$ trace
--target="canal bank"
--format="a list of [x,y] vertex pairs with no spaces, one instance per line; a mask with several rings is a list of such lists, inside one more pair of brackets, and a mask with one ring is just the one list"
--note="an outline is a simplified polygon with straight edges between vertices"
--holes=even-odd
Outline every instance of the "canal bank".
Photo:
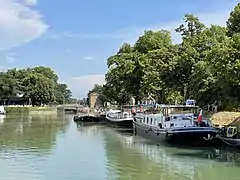
[[56,111],[56,107],[39,107],[23,106],[4,106],[6,113],[23,113],[38,112],[54,112]]

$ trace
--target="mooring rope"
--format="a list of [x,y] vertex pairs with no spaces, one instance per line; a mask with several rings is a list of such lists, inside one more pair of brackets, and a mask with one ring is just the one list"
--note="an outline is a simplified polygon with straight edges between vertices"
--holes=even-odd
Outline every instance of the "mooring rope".
[[230,143],[226,141],[219,135],[218,137],[226,144],[230,146],[237,147],[239,147],[240,146],[240,142],[239,144],[236,144]]

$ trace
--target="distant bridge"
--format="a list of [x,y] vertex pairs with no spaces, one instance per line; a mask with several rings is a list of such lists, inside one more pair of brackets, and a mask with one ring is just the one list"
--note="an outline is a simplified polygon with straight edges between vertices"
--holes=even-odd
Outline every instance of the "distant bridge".
[[82,105],[76,104],[63,104],[65,105],[61,105],[57,106],[57,111],[68,112],[75,112],[73,113],[82,112],[86,112],[88,111],[88,107]]

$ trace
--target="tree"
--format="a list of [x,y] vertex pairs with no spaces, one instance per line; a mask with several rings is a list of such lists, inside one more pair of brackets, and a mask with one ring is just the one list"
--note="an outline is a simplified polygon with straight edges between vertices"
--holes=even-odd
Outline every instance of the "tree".
[[236,33],[240,33],[240,3],[238,3],[235,7],[233,11],[230,13],[230,17],[228,19],[226,24],[227,24],[228,31],[228,35],[232,36],[232,35]]
[[[11,98],[16,98],[20,94],[31,101],[33,105],[50,104],[56,101],[59,103],[63,103],[63,101],[68,102],[71,96],[71,92],[68,88],[66,84],[61,84],[57,83],[58,77],[52,69],[47,67],[39,66],[39,67],[23,69],[10,69],[5,72],[0,72],[0,92],[1,90],[0,98],[2,101]],[[27,102],[29,100],[26,100],[26,104]]]
[[54,92],[55,94],[55,85],[51,79],[49,79],[42,74],[36,73],[32,74],[30,74],[26,77],[23,80],[23,84],[26,88],[26,92],[25,97],[30,98],[31,98],[32,105],[38,105],[47,104],[50,102],[54,102],[56,98]]
[[[130,45],[124,44],[119,50],[117,54],[112,56],[108,58],[107,63],[109,70],[105,77],[106,81],[105,92],[106,94],[107,92],[109,101],[116,101],[122,104],[127,102],[132,94],[132,83],[131,85],[132,79],[132,73],[134,66],[134,58],[136,58],[136,56],[132,51],[132,47],[131,49]],[[129,94],[126,92],[130,91]],[[136,82],[137,83],[140,81]]]
[[38,73],[43,75],[49,79],[55,82],[56,84],[58,80],[58,76],[57,75],[51,68],[42,66],[37,66],[39,67],[35,67],[29,70],[32,71],[34,73]]
[[150,51],[160,49],[163,45],[168,46],[166,45],[171,45],[172,43],[171,39],[170,32],[169,32],[165,30],[161,30],[159,31],[154,32],[152,31],[146,31],[145,30],[144,35],[140,36],[139,38],[136,42],[134,46],[134,49],[139,52],[144,54],[149,52]]
[[177,29],[176,27],[176,32],[179,32],[183,38],[192,38],[202,32],[202,31],[205,27],[204,24],[203,24],[199,21],[198,17],[197,17],[192,14],[186,14],[183,19],[185,23],[186,24],[181,24]]
[[209,104],[221,104],[221,109],[234,109],[240,106],[240,26],[240,2],[231,13],[227,23],[227,28],[215,25],[207,27],[199,21],[198,17],[188,14],[184,16],[184,22],[175,30],[180,33],[183,41],[179,44],[173,44],[169,32],[164,30],[156,31],[145,31],[143,35],[139,37],[133,46],[126,43],[122,45],[117,53],[108,58],[108,71],[106,75],[106,83],[104,86],[104,93],[108,100],[116,101],[120,104],[128,103],[131,97],[139,100],[150,95],[156,99],[160,103],[174,103],[175,100],[183,102],[187,97],[197,99],[198,105],[203,106]]
[[70,99],[72,95],[71,91],[69,90],[67,84],[57,84],[56,93],[56,101],[60,104],[64,104],[70,102]]

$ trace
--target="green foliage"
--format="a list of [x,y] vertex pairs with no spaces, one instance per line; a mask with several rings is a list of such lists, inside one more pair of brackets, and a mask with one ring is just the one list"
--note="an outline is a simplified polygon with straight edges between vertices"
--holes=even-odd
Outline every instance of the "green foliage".
[[230,16],[227,22],[227,26],[229,35],[232,35],[236,33],[240,33],[240,3],[238,3],[237,6],[236,5],[234,9],[230,14]]
[[38,67],[23,69],[10,69],[5,72],[0,72],[0,101],[7,101],[12,98],[16,98],[18,95],[22,95],[26,100],[25,104],[39,105],[46,104],[52,104],[55,102],[59,104],[63,103],[68,102],[71,96],[71,92],[68,88],[66,84],[60,84],[56,81],[58,81],[58,77],[56,73],[52,69],[47,67],[40,66]]
[[28,107],[29,111],[29,112],[33,112],[40,111],[40,112],[47,111],[55,111],[56,109],[56,107],[45,106],[43,107]]
[[71,98],[72,94],[72,93],[68,88],[67,84],[57,84],[56,93],[55,91],[56,99],[57,103],[60,104],[70,103],[70,104],[74,102]]
[[166,97],[166,102],[168,102],[170,104],[175,104],[175,102],[180,103],[178,104],[183,103],[183,97],[179,91],[173,90],[171,91],[169,91]]
[[226,109],[236,108],[240,103],[240,22],[240,3],[234,9],[227,22],[227,28],[215,25],[208,27],[201,23],[198,18],[191,14],[185,15],[183,24],[176,28],[176,32],[180,33],[183,41],[179,44],[173,44],[169,32],[164,30],[156,31],[145,31],[143,35],[139,37],[135,44],[131,46],[130,44],[124,43],[117,53],[108,58],[107,63],[108,67],[108,71],[106,75],[106,83],[102,88],[101,92],[108,101],[120,104],[128,103],[132,96],[138,101],[150,95],[156,99],[160,103],[174,103],[175,101],[182,102],[187,98],[195,98],[200,106],[213,103],[220,105],[222,109]]
[[5,111],[8,113],[29,113],[30,109],[29,107],[5,107]]
[[35,107],[19,106],[5,106],[5,109],[7,113],[26,113],[38,111],[53,111],[56,109],[53,107]]

